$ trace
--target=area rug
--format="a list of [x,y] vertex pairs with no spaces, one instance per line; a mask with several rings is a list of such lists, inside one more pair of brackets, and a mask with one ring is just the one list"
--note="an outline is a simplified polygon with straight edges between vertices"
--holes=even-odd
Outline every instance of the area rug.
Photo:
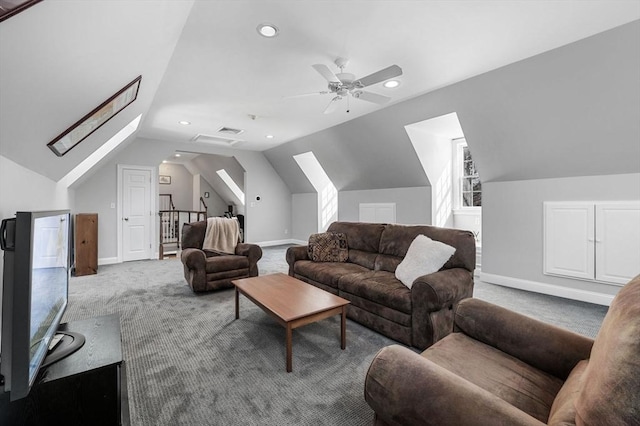
[[348,320],[346,350],[340,350],[340,322],[338,316],[293,330],[293,373],[285,372],[285,333],[283,328],[250,301],[241,296],[240,319],[236,320],[233,289],[196,296],[182,278],[182,265],[178,259],[159,261],[141,261],[100,267],[98,275],[72,278],[69,307],[63,320],[70,321],[114,313],[121,318],[123,353],[127,368],[131,425],[369,425],[374,414],[363,399],[364,380],[367,369],[377,350],[395,342]]

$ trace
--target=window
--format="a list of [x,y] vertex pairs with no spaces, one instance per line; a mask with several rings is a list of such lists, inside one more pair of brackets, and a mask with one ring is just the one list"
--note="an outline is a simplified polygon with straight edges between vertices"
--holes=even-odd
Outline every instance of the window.
[[461,142],[458,146],[458,162],[460,173],[459,191],[460,197],[460,202],[459,204],[461,208],[472,207],[481,207],[482,201],[481,182],[469,149],[466,142]]

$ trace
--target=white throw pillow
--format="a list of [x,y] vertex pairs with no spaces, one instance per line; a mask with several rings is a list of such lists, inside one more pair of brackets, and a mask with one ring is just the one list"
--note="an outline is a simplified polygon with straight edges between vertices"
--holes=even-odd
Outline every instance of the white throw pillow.
[[421,276],[436,272],[447,262],[455,252],[455,248],[441,242],[433,240],[426,236],[421,234],[416,237],[411,244],[404,259],[396,268],[395,275],[402,283],[410,289],[415,279]]

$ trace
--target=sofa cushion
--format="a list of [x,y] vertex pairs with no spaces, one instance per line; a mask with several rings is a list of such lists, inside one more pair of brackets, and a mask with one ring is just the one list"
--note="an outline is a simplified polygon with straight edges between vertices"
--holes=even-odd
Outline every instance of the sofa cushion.
[[548,426],[564,426],[575,425],[576,412],[575,407],[575,402],[578,395],[584,385],[584,373],[588,364],[588,360],[582,360],[574,368],[558,393],[552,405],[548,421]]
[[312,280],[334,288],[338,288],[338,281],[340,277],[351,274],[367,271],[367,269],[359,265],[348,262],[314,262],[310,260],[300,260],[295,262],[294,267],[294,273],[308,278]]
[[395,276],[405,285],[410,289],[415,279],[421,276],[430,274],[436,272],[442,268],[442,267],[455,252],[455,248],[443,243],[431,239],[423,235],[418,235],[411,244],[407,252],[405,257],[395,270]]
[[409,289],[396,279],[393,273],[382,271],[368,271],[359,273],[342,276],[337,283],[340,290],[368,300],[375,303],[406,313],[411,314],[411,294]]
[[405,225],[387,224],[380,238],[380,242],[379,253],[404,258],[410,245],[417,235],[422,234],[436,241],[439,241],[455,248],[456,252],[447,262],[444,267],[446,269],[456,268],[460,267],[472,271],[475,269],[475,239],[473,235],[470,231],[437,227],[425,225]]
[[324,232],[326,233],[318,233],[310,235],[308,242],[308,256],[312,261],[321,262],[345,262],[348,258],[348,252],[347,239],[345,233]]
[[347,237],[349,248],[374,253],[378,253],[381,235],[385,228],[384,224],[361,223],[355,222],[333,222],[326,231],[333,232],[344,233]]
[[366,268],[370,270],[374,269],[375,264],[378,254],[350,248],[348,258],[349,256],[349,262],[357,264]]
[[224,255],[218,256],[208,257],[206,261],[205,267],[206,273],[213,273],[221,271],[227,271],[241,269],[249,269],[249,261],[248,257],[244,256],[234,255]]
[[613,301],[594,342],[588,366],[585,372],[585,381],[588,385],[583,388],[576,401],[576,425],[624,425],[637,424],[640,416],[640,274],[621,289]]
[[498,397],[542,422],[546,423],[555,398],[564,381],[535,368],[497,349],[475,340],[461,333],[452,333],[423,352],[422,356]]

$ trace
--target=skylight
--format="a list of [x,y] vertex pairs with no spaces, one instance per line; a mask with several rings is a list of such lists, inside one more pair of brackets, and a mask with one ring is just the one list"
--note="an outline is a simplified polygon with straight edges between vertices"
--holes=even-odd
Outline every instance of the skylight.
[[138,127],[141,119],[142,114],[140,114],[105,143],[97,149],[62,178],[59,183],[67,187],[71,186],[75,182],[114,149],[127,139],[130,135],[134,133]]
[[238,185],[237,185],[226,171],[225,169],[221,169],[216,172],[243,205],[245,205],[245,195]]

